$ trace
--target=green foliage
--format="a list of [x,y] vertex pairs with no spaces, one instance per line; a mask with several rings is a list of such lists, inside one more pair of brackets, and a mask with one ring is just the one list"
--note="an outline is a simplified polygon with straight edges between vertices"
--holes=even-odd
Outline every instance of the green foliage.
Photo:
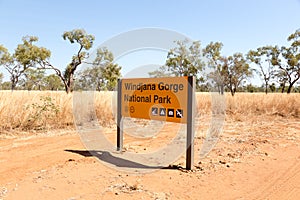
[[271,92],[275,92],[276,90],[276,88],[275,83],[271,83],[273,84],[269,85],[269,87],[271,91]]
[[117,84],[117,80],[121,75],[120,71],[121,67],[116,64],[113,63],[114,58],[112,53],[106,48],[101,48],[97,49],[97,55],[91,67],[87,68],[81,72],[77,75],[78,77],[77,83],[78,89],[96,89],[97,91],[106,90],[114,90]]
[[22,39],[23,43],[18,45],[13,55],[10,55],[8,51],[4,46],[0,45],[0,65],[4,66],[10,75],[11,84],[11,88],[12,90],[16,88],[18,81],[19,83],[20,78],[29,68],[33,68],[37,66],[38,65],[42,65],[46,60],[50,58],[51,54],[50,50],[47,49],[43,47],[39,47],[33,44],[38,41],[38,38],[34,36],[27,36]]
[[34,129],[40,129],[47,126],[47,121],[55,119],[60,111],[59,107],[54,103],[52,98],[48,96],[42,96],[39,103],[33,103],[25,107],[26,110],[30,113],[25,122],[24,127],[30,129],[34,126]]
[[234,56],[230,56],[226,59],[225,60],[224,64],[225,78],[225,82],[227,87],[230,91],[233,97],[237,90],[243,83],[248,77],[252,76],[252,70],[247,62],[247,61],[241,53],[236,53],[232,55]]
[[60,78],[56,75],[54,74],[50,74],[52,75],[49,75],[45,77],[44,78],[43,83],[44,81],[44,89],[49,90],[62,90],[64,87],[63,83],[62,83]]
[[7,49],[8,48],[6,48],[2,45],[0,45],[0,66],[4,65],[7,66],[5,65],[9,65],[11,64],[13,60],[11,55],[9,53]]
[[222,56],[221,55],[221,51],[223,47],[223,44],[220,42],[210,42],[203,50],[203,56],[204,56],[208,59],[208,63],[209,65],[214,67],[218,67],[218,62]]
[[247,59],[251,62],[259,66],[259,70],[257,71],[260,76],[264,82],[265,86],[265,91],[266,95],[268,93],[268,89],[270,85],[270,81],[274,80],[276,76],[276,70],[274,66],[273,65],[276,61],[276,60],[273,53],[274,49],[272,46],[263,46],[265,47],[260,47],[256,49],[258,50],[250,50],[247,55]]
[[238,89],[243,83],[246,79],[252,75],[252,70],[248,64],[242,53],[236,53],[231,56],[226,57],[221,55],[221,51],[223,46],[223,44],[219,42],[210,42],[203,50],[203,56],[208,60],[207,62],[209,66],[213,71],[208,75],[215,83],[217,87],[219,93],[223,94],[226,87],[230,91],[233,96]]
[[120,74],[121,67],[116,64],[110,63],[106,66],[107,67],[101,68],[103,80],[104,80],[105,88],[107,90],[111,91],[115,89],[116,88],[118,79],[121,77],[121,72]]
[[249,84],[245,87],[245,91],[248,92],[252,93],[257,92],[258,92],[258,89],[254,86],[251,84]]
[[221,52],[223,45],[221,42],[210,42],[203,50],[203,56],[208,60],[207,63],[209,68],[213,70],[213,71],[208,74],[208,77],[213,80],[214,84],[215,83],[219,93],[222,94],[224,93],[226,76],[226,68],[225,70],[226,65],[224,65],[224,61],[227,59],[221,55]]
[[47,49],[43,47],[38,47],[35,45],[33,45],[33,43],[38,41],[38,37],[34,36],[27,36],[22,38],[23,44],[18,45],[13,56],[17,62],[26,67],[27,66],[33,67],[35,65],[51,57],[51,52]]
[[177,45],[178,46],[174,48],[169,50],[167,57],[166,64],[167,69],[172,75],[179,76],[195,76],[196,78],[196,84],[198,85],[203,79],[200,72],[203,70],[204,64],[204,63],[202,59],[201,49],[200,51],[201,46],[199,41],[195,41],[190,44],[189,45],[188,40],[183,40],[185,41],[175,41]]
[[76,43],[75,42],[79,44],[81,48],[85,48],[83,49],[88,50],[92,47],[94,39],[96,38],[92,35],[87,34],[85,30],[83,29],[75,29],[71,31],[66,31],[62,36],[64,40],[69,40],[71,44],[72,43]]
[[29,90],[42,90],[44,85],[44,81],[43,83],[45,76],[45,70],[39,70],[31,69],[32,68],[28,69],[24,72],[24,78],[20,80],[20,82],[24,89]]
[[10,90],[11,88],[11,82],[9,81],[5,81],[7,82],[3,82],[1,85],[1,90]]
[[163,65],[159,67],[159,69],[148,73],[150,77],[156,78],[161,77],[169,77],[173,75],[169,72],[168,71],[166,66],[164,65]]
[[290,46],[286,47],[284,46],[280,47],[276,46],[268,47],[270,54],[271,60],[270,64],[271,63],[273,67],[277,67],[275,75],[276,75],[282,88],[282,93],[285,89],[285,84],[288,83],[287,93],[291,92],[293,87],[296,83],[296,82],[300,80],[300,30],[298,29],[287,38],[288,41],[291,42]]
[[101,69],[100,67],[91,66],[83,70],[76,74],[76,89],[79,90],[94,90],[99,91],[103,90],[104,86],[104,79],[103,81]]
[[50,65],[56,72],[56,73],[61,79],[64,84],[66,92],[69,93],[73,91],[74,83],[73,84],[74,79],[74,75],[77,68],[82,62],[82,60],[86,58],[87,52],[83,50],[88,50],[92,47],[94,39],[96,38],[92,35],[87,34],[85,30],[81,29],[75,29],[71,31],[64,32],[63,36],[62,36],[64,40],[69,40],[71,44],[72,43],[76,43],[79,44],[79,49],[77,53],[72,58],[71,63],[69,63],[65,70],[63,74],[62,74],[60,70]]

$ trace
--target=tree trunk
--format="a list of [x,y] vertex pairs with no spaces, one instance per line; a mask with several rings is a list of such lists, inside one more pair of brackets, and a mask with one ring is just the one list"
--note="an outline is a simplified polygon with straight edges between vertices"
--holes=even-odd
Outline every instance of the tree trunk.
[[285,88],[285,84],[282,85],[281,93],[284,93]]
[[16,87],[16,83],[17,84],[14,80],[12,81],[11,82],[11,90],[14,91]]
[[63,81],[63,85],[64,83],[65,90],[67,94],[70,93],[70,89],[68,84],[64,79]]
[[293,85],[300,79],[300,75],[299,77],[295,79],[291,82],[289,82],[289,86],[287,92],[288,94],[291,93]]
[[16,86],[14,86],[16,85],[12,83],[11,88],[12,91],[14,91]]
[[269,83],[265,82],[265,94],[268,94],[268,84]]
[[71,74],[68,78],[67,82],[65,84],[64,82],[65,88],[65,90],[68,95],[69,93],[73,92],[73,74]]
[[220,91],[221,95],[224,95],[224,85],[222,83],[220,86]]
[[290,84],[287,91],[287,94],[291,93],[291,91],[293,86],[294,85]]
[[235,90],[232,88],[230,88],[231,94],[233,97],[235,94]]
[[67,94],[71,93],[71,88],[67,85],[65,85],[65,90]]

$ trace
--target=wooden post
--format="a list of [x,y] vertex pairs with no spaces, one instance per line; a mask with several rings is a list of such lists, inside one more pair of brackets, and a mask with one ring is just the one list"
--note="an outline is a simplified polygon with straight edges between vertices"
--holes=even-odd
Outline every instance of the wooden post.
[[195,96],[195,79],[193,76],[189,76],[188,79],[188,95],[187,114],[187,134],[186,153],[186,168],[187,170],[191,170],[193,168],[194,154],[194,122]]

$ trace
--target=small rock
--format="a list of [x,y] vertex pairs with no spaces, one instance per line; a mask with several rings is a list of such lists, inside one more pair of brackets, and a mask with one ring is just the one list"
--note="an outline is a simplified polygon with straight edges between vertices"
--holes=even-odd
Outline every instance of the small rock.
[[219,163],[222,164],[226,164],[226,161],[221,161],[220,159]]

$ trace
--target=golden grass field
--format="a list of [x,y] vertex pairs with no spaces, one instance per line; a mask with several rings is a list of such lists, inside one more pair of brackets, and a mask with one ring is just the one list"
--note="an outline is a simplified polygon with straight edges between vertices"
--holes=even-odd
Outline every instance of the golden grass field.
[[[72,94],[67,94],[61,91],[13,91],[0,91],[0,133],[5,133],[22,131],[62,129],[74,129],[72,106]],[[268,94],[260,93],[238,93],[233,97],[229,94],[225,94],[226,102],[226,114],[227,118],[231,118],[239,120],[239,116],[248,116],[254,117],[257,115],[277,115],[275,116],[298,118],[300,117],[300,94],[290,94],[272,93]],[[113,92],[94,92],[95,106],[95,110],[100,124],[104,126],[110,126],[114,124],[114,119],[112,111],[112,102]],[[209,93],[196,93],[198,115],[209,115],[211,112],[211,104],[212,95]]]

